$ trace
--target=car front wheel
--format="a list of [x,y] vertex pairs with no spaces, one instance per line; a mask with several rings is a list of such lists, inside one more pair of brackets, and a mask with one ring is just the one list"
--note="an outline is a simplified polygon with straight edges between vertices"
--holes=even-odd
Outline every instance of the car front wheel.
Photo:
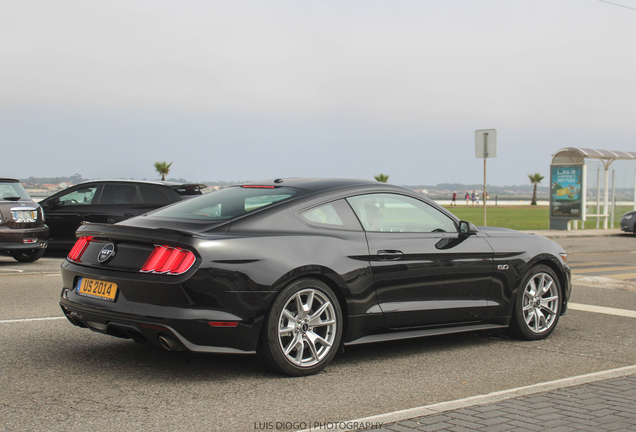
[[511,335],[519,339],[530,340],[543,339],[552,333],[556,326],[561,312],[562,303],[561,290],[558,279],[553,270],[544,265],[537,265],[530,270],[523,279],[516,297],[510,328]]
[[31,249],[29,250],[11,251],[11,254],[14,259],[20,262],[32,262],[36,261],[44,255],[45,249]]
[[293,376],[304,376],[317,373],[330,363],[336,353],[341,339],[343,323],[341,308],[333,291],[323,282],[313,279],[302,279],[292,283],[284,288],[274,301],[265,321],[259,354],[272,369]]

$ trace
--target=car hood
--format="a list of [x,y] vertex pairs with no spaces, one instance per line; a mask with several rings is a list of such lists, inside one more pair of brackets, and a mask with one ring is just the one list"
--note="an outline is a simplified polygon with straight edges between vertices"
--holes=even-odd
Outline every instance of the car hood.
[[485,227],[476,227],[478,232],[478,233],[486,235],[490,237],[526,237],[524,238],[533,237],[544,237],[533,233],[529,233],[507,228],[493,227]]
[[477,227],[476,227],[479,233],[484,233],[488,234],[492,233],[499,234],[507,233],[510,234],[516,233],[524,235],[522,234],[526,234],[524,233],[513,229],[497,227],[489,227],[479,226]]

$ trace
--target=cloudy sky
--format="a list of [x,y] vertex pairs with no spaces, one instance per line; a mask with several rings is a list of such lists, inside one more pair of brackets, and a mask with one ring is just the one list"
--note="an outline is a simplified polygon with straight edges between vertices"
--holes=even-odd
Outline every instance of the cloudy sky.
[[[495,185],[526,184],[530,173],[547,175],[552,153],[567,146],[636,151],[636,0],[522,0],[418,0],[170,1],[0,0],[0,176],[16,177],[81,175],[86,178],[155,178],[154,161],[174,162],[170,175],[194,181],[218,180],[233,181],[293,176],[370,178],[384,172],[393,184],[482,183],[484,161],[475,157],[474,130],[497,128],[498,156],[488,161],[488,183]],[[618,182],[633,187],[636,162],[616,162]]]

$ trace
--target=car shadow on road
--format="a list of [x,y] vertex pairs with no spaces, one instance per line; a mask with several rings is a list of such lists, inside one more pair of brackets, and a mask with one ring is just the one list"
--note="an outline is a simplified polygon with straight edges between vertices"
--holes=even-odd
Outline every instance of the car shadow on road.
[[[156,382],[170,381],[219,383],[235,379],[278,379],[286,377],[267,369],[257,355],[241,355],[198,353],[186,351],[168,351],[149,343],[141,345],[130,340],[114,338],[77,329],[70,329],[83,333],[77,333],[78,338],[71,341],[65,340],[52,347],[42,348],[50,353],[47,360],[67,364],[73,364],[75,373],[90,376],[97,374],[112,373],[113,377]],[[337,375],[346,370],[371,370],[378,367],[389,366],[391,362],[407,359],[414,356],[425,359],[429,356],[445,354],[453,350],[467,351],[476,347],[497,343],[503,338],[507,338],[503,332],[493,331],[467,333],[369,344],[346,347],[344,354],[338,354],[330,365],[320,374],[333,374]]]

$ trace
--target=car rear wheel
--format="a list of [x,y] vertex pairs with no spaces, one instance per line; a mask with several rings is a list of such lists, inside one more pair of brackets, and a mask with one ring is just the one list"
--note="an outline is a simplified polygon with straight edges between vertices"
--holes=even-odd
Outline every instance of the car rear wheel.
[[537,265],[530,270],[523,279],[516,297],[510,328],[511,335],[519,339],[530,340],[538,340],[547,337],[554,331],[561,313],[562,302],[561,291],[558,278],[552,269],[544,265]]
[[45,249],[31,249],[29,250],[11,251],[11,254],[14,259],[20,262],[32,262],[36,261],[44,255]]
[[264,326],[259,353],[268,365],[275,370],[291,376],[304,376],[317,373],[330,363],[336,353],[341,339],[343,323],[342,314],[337,298],[331,289],[323,282],[313,279],[300,279],[285,287],[276,298],[267,316]]

